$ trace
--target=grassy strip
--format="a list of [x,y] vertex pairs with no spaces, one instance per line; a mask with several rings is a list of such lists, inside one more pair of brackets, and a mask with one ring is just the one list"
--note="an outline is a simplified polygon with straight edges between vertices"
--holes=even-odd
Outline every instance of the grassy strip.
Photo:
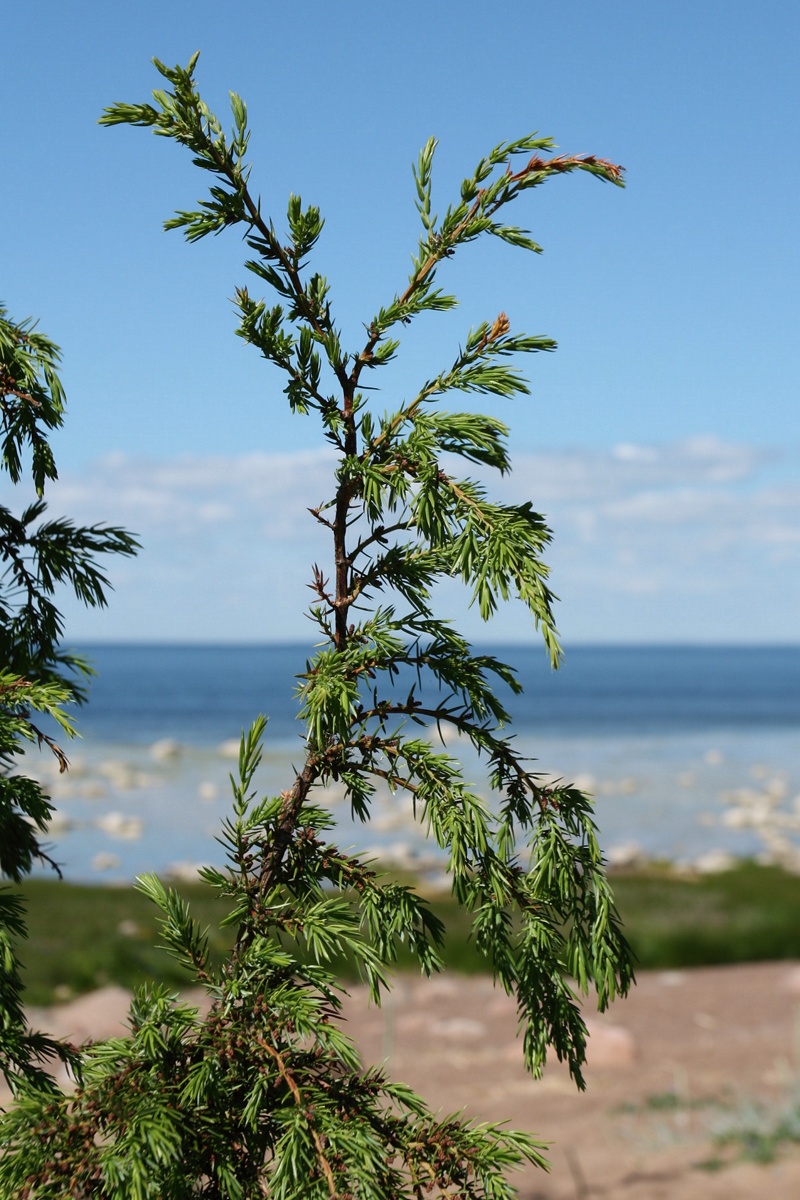
[[730,871],[707,876],[678,876],[667,868],[614,877],[614,889],[629,938],[642,968],[671,968],[800,958],[800,877],[777,868],[743,862]]
[[[627,933],[642,968],[667,968],[800,957],[800,877],[775,869],[744,862],[731,871],[712,876],[682,877],[665,868],[615,875],[614,888]],[[178,988],[190,981],[178,963],[157,946],[159,935],[156,909],[133,888],[86,886],[39,879],[26,882],[23,891],[28,908],[29,940],[21,948],[29,1004],[42,1005],[113,982],[129,988],[155,978]],[[449,928],[444,957],[448,968],[470,973],[486,970],[486,964],[469,938],[469,924],[447,896],[436,896],[431,905]],[[180,886],[200,924],[210,926],[212,951],[221,958],[228,940],[217,929],[225,907],[201,884]],[[397,966],[411,965],[400,947]],[[341,962],[342,976],[351,975],[346,963]]]

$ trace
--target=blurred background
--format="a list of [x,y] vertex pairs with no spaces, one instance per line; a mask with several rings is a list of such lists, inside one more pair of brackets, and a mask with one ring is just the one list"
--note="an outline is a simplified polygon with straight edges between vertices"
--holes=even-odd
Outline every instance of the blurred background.
[[[331,461],[312,417],[291,417],[278,375],[235,336],[231,296],[246,281],[246,248],[231,234],[190,246],[161,223],[203,197],[206,181],[184,152],[145,131],[97,126],[106,104],[144,101],[162,81],[149,59],[185,64],[199,48],[198,86],[224,121],[232,89],[250,106],[252,186],[280,230],[291,191],[320,206],[327,222],[314,262],[329,277],[344,344],[358,349],[371,314],[403,288],[419,229],[410,166],[428,137],[437,136],[433,206],[442,212],[483,153],[502,140],[537,130],[569,153],[596,153],[626,167],[625,192],[582,175],[555,180],[518,202],[514,215],[545,249],[535,257],[499,243],[469,246],[442,269],[441,282],[462,299],[455,313],[428,316],[409,329],[374,405],[391,407],[451,360],[471,327],[505,310],[514,330],[555,336],[560,350],[526,361],[532,396],[512,402],[476,400],[508,422],[515,473],[493,485],[503,499],[531,500],[555,530],[549,559],[567,659],[553,676],[526,617],[511,605],[486,627],[451,587],[441,601],[476,641],[502,646],[526,682],[526,698],[513,708],[516,733],[544,776],[573,780],[596,795],[598,823],[613,864],[658,860],[719,869],[741,854],[793,866],[800,774],[797,728],[800,690],[800,443],[796,136],[798,11],[792,3],[675,5],[500,3],[308,4],[213,5],[206,0],[114,6],[30,0],[4,32],[3,104],[8,144],[0,223],[5,301],[16,318],[31,314],[63,348],[69,415],[53,443],[61,478],[47,491],[52,512],[129,527],[143,543],[137,559],[109,564],[114,591],[108,610],[87,612],[64,598],[68,643],[86,647],[100,670],[68,777],[48,778],[49,763],[36,759],[57,801],[56,851],[71,878],[127,880],[146,867],[193,875],[198,862],[222,853],[212,837],[228,801],[228,774],[239,733],[259,710],[270,716],[263,788],[282,788],[299,750],[292,681],[311,649],[305,609],[310,564],[329,552],[307,507],[331,495]],[[346,837],[411,870],[437,874],[413,817],[384,796],[370,828],[352,826],[334,794],[328,796]],[[4,481],[0,501],[18,509],[29,496]],[[480,766],[464,756],[476,788],[484,785]]]

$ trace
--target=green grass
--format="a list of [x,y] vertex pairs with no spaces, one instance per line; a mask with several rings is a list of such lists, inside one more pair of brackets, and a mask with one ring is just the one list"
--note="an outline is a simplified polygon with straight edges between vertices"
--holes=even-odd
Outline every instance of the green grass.
[[642,1102],[627,1102],[620,1105],[612,1111],[617,1114],[627,1115],[662,1114],[666,1115],[702,1109],[726,1109],[731,1106],[723,1099],[713,1096],[686,1097],[673,1090],[647,1095]]
[[[639,968],[676,968],[700,965],[800,957],[800,877],[745,862],[725,874],[692,878],[679,877],[666,868],[614,875],[614,888],[628,937],[637,955]],[[192,980],[165,951],[158,949],[158,911],[133,888],[80,886],[49,879],[28,880],[22,889],[28,908],[29,940],[20,947],[29,1004],[42,1005],[113,982],[131,988],[151,978],[179,988]],[[469,922],[447,895],[433,898],[433,908],[449,928],[444,957],[448,967],[468,974],[487,969],[469,936]],[[210,926],[212,953],[223,956],[231,933],[219,934],[218,925],[226,907],[202,884],[180,886],[200,924]],[[398,962],[399,969],[413,965],[401,949]],[[338,964],[343,976],[351,975],[345,962]]]
[[770,1108],[757,1104],[749,1104],[733,1115],[718,1129],[714,1136],[715,1143],[738,1158],[764,1164],[772,1163],[783,1148],[800,1142],[800,1103],[795,1096],[789,1103],[777,1108]]
[[[178,988],[191,983],[187,972],[165,951],[159,948],[159,912],[152,903],[132,887],[101,887],[71,884],[52,879],[34,879],[21,886],[27,909],[28,939],[19,946],[28,1004],[41,1005],[111,983],[132,988],[148,980],[160,980]],[[205,885],[182,885],[180,891],[192,903],[192,911],[202,925],[209,925],[212,951],[221,957],[231,936],[227,930],[220,934],[217,925],[226,910]]]
[[[28,1005],[45,1005],[112,983],[132,988],[152,979],[180,988],[192,985],[192,976],[170,954],[160,948],[159,910],[133,887],[106,887],[72,884],[54,879],[28,880],[20,889],[27,907],[28,939],[19,945]],[[228,909],[205,884],[180,884],[177,890],[190,902],[192,915],[202,927],[208,927],[212,960],[221,961],[233,938],[230,928],[220,931],[219,924]],[[485,962],[469,939],[470,921],[449,898],[435,904],[435,909],[448,925],[447,965],[471,974],[485,969]],[[354,965],[343,958],[333,964],[342,978],[354,978]],[[398,969],[414,967],[412,956],[401,946],[398,953]]]
[[800,957],[800,877],[775,868],[744,862],[730,871],[710,876],[680,877],[666,869],[614,876],[614,891],[629,939],[643,968],[672,968],[729,963],[775,960]]

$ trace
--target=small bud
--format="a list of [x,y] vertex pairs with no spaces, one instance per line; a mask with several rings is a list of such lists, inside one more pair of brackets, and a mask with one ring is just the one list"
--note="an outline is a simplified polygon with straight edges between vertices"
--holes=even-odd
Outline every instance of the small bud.
[[510,332],[510,322],[505,312],[501,312],[495,320],[493,324],[487,339],[488,343],[493,343]]

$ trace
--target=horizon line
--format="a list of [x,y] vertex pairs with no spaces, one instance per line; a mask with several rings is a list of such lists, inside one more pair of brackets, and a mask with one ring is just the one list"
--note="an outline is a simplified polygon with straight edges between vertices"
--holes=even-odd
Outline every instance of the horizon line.
[[[65,641],[60,644],[62,649],[142,648],[199,649],[302,649],[310,652],[317,648],[317,644],[292,639],[268,640],[133,638]],[[766,641],[663,639],[651,640],[637,639],[613,641],[582,639],[563,643],[564,649],[725,649],[800,649],[800,638],[793,640]],[[542,643],[517,640],[468,639],[470,645],[482,648],[496,648],[546,650]]]

